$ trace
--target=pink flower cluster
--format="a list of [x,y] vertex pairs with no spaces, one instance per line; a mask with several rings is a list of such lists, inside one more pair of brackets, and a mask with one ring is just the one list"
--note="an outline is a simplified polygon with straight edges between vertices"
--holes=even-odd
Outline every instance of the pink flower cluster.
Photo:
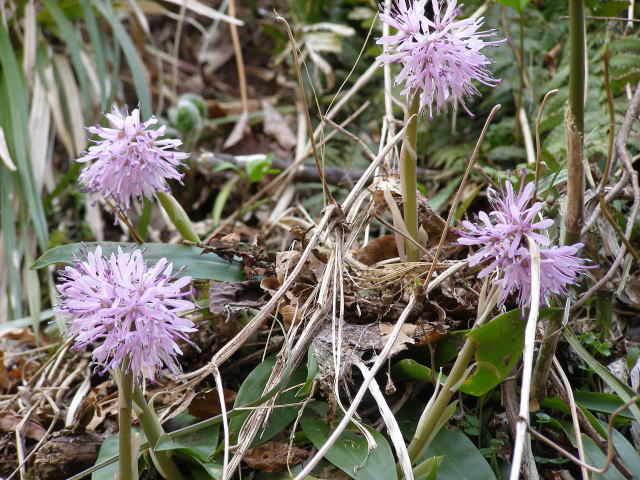
[[84,168],[79,178],[80,183],[84,185],[87,191],[98,193],[105,197],[111,196],[120,210],[129,210],[134,199],[151,198],[157,192],[168,191],[167,179],[181,180],[184,176],[176,170],[189,155],[185,153],[172,151],[183,143],[176,139],[159,139],[165,134],[166,126],[155,129],[148,129],[158,121],[153,117],[141,123],[139,109],[135,109],[130,115],[120,112],[115,106],[112,113],[106,115],[113,128],[102,127],[98,125],[88,128],[89,132],[100,137],[84,156],[75,161],[82,162],[94,162]]
[[191,290],[181,291],[192,282],[190,277],[174,278],[171,265],[163,257],[152,268],[148,268],[139,249],[124,253],[120,248],[107,259],[102,254],[102,250],[99,245],[94,252],[89,252],[86,261],[65,268],[62,272],[61,282],[57,287],[62,297],[61,303],[56,307],[57,313],[71,315],[68,336],[76,336],[75,350],[93,346],[92,354],[95,362],[103,367],[99,374],[104,374],[108,369],[119,368],[125,371],[132,371],[137,377],[144,376],[154,380],[156,371],[164,365],[175,374],[179,372],[177,357],[183,353],[176,343],[178,339],[188,341],[187,335],[196,330],[192,321],[176,314],[193,309],[195,305],[185,297],[191,294]]
[[540,247],[541,266],[540,264],[541,300],[547,301],[549,294],[568,295],[567,287],[575,283],[579,274],[587,267],[584,259],[575,256],[583,244],[579,243],[563,247],[550,246],[549,238],[537,232],[551,227],[554,222],[550,219],[538,219],[543,203],[536,202],[529,206],[534,192],[534,183],[524,184],[524,176],[519,191],[515,192],[511,183],[506,182],[506,192],[501,197],[491,188],[488,192],[494,210],[489,213],[480,212],[478,216],[481,223],[462,221],[465,230],[458,232],[460,236],[458,243],[465,245],[477,245],[482,247],[469,258],[469,265],[487,264],[479,273],[478,278],[483,278],[494,272],[499,272],[496,282],[501,288],[499,303],[504,304],[511,292],[518,292],[517,301],[522,310],[530,303],[531,269],[530,256],[526,237],[532,238]]
[[[377,58],[384,63],[401,63],[402,69],[395,80],[395,85],[406,84],[402,94],[410,96],[420,95],[421,109],[428,106],[430,117],[433,117],[433,103],[438,113],[457,101],[468,114],[472,115],[464,102],[478,93],[473,81],[495,88],[500,81],[494,78],[486,67],[493,62],[480,51],[486,46],[495,46],[503,41],[484,41],[496,33],[493,29],[482,31],[483,18],[456,19],[461,12],[456,0],[448,0],[445,11],[441,11],[441,0],[395,0],[392,11],[380,14],[381,21],[396,29],[399,33],[379,38],[377,43],[386,46],[386,52]],[[425,9],[430,1],[434,13],[432,21],[425,13]]]

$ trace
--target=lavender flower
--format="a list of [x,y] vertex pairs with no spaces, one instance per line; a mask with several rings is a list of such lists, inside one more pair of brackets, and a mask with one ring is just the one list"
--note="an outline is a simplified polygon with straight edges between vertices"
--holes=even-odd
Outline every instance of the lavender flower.
[[105,116],[114,128],[102,127],[98,125],[87,128],[90,133],[98,135],[101,139],[91,146],[86,154],[75,161],[83,163],[94,161],[84,168],[79,178],[80,183],[89,191],[112,197],[118,207],[123,210],[129,210],[134,199],[150,198],[157,192],[168,191],[167,179],[181,180],[184,176],[176,170],[189,155],[185,153],[172,151],[183,143],[175,139],[158,139],[165,134],[166,125],[154,130],[147,128],[158,121],[153,117],[141,124],[139,109],[135,109],[130,115],[120,112],[115,106],[112,113]]
[[155,371],[164,365],[174,373],[178,373],[177,355],[183,354],[175,340],[187,340],[187,334],[195,330],[193,322],[189,319],[178,317],[177,313],[193,309],[195,304],[184,298],[192,292],[181,290],[192,282],[190,277],[174,278],[171,274],[173,266],[163,257],[153,267],[148,268],[139,249],[124,253],[120,248],[107,259],[102,254],[102,250],[99,245],[94,252],[88,252],[87,262],[77,262],[74,267],[68,266],[62,273],[62,283],[57,286],[63,300],[56,308],[57,313],[72,315],[69,328],[69,336],[77,336],[73,349],[79,350],[93,344],[92,356],[95,362],[102,366],[101,375],[111,368],[119,368],[125,371],[131,370],[136,376],[145,376],[153,380],[155,376]]
[[[524,184],[524,175],[519,191],[515,192],[511,183],[506,182],[506,191],[501,197],[492,188],[488,190],[489,198],[494,210],[489,213],[480,212],[478,218],[482,223],[463,221],[464,231],[459,231],[458,243],[465,245],[478,245],[482,247],[469,258],[469,265],[487,264],[480,272],[478,277],[483,278],[495,271],[503,273],[495,282],[502,287],[499,303],[503,304],[511,293],[518,292],[517,300],[520,308],[524,309],[530,302],[531,269],[530,254],[527,245],[527,236],[543,247],[548,247],[550,242],[547,237],[537,232],[553,225],[553,220],[549,219],[536,220],[543,205],[540,201],[530,205],[534,189],[534,183]],[[567,286],[576,283],[579,274],[588,267],[584,264],[585,260],[575,255],[584,244],[578,243],[571,246],[540,248],[541,263],[540,268],[541,298],[544,303],[550,294],[568,295]]]
[[[495,30],[481,31],[483,18],[456,19],[461,10],[457,5],[457,0],[448,0],[444,12],[441,12],[441,0],[401,0],[396,0],[390,12],[385,12],[380,15],[381,21],[398,30],[397,34],[382,37],[376,42],[386,46],[387,52],[377,58],[384,63],[400,63],[403,68],[395,80],[395,85],[406,84],[402,94],[410,96],[420,95],[421,109],[428,106],[430,117],[433,117],[433,106],[434,102],[438,113],[446,108],[447,104],[458,102],[469,115],[473,116],[466,106],[465,101],[479,93],[472,80],[494,88],[499,84],[486,67],[493,62],[481,52],[482,48],[499,44],[503,41],[484,41],[485,38],[495,35]],[[425,14],[425,6],[430,1],[435,15],[432,21]]]

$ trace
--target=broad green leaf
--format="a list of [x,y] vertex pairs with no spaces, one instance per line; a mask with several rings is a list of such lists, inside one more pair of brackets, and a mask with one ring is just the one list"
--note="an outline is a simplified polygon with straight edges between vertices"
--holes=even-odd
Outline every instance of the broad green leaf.
[[[577,404],[592,411],[611,414],[619,407],[623,404],[618,395],[596,392],[574,391],[573,394]],[[565,413],[569,413],[569,407],[557,396],[549,397],[542,401],[541,406],[548,408],[552,408]],[[628,408],[618,414],[618,419],[634,419],[633,415]],[[640,405],[640,400],[637,404]]]
[[217,480],[222,478],[222,466],[217,464],[209,463],[201,463],[197,465],[193,464],[189,464],[189,470],[191,475],[194,480],[208,480],[212,479]]
[[[396,480],[397,476],[393,454],[385,437],[375,430],[365,425],[364,426],[373,437],[378,446],[369,452],[367,440],[354,431],[344,431],[326,454],[326,459],[356,480]],[[303,431],[316,448],[321,448],[331,433],[330,425],[325,422],[327,406],[325,402],[317,402],[307,406],[300,422]]]
[[155,449],[157,451],[164,451],[171,450],[178,451],[200,462],[205,463],[209,463],[209,457],[216,449],[218,445],[218,441],[220,425],[214,425],[214,426],[204,429],[173,439],[169,437],[162,437],[158,442]]
[[438,469],[437,480],[495,480],[496,478],[491,468],[484,457],[473,443],[466,435],[457,429],[449,430],[445,428],[440,431],[431,443],[423,458],[428,458],[436,456],[445,456]]
[[444,456],[435,456],[425,460],[418,465],[413,469],[414,478],[419,479],[432,480],[436,480],[438,476],[438,470],[440,465],[444,459]]
[[[119,433],[106,437],[101,446],[95,463],[96,465],[105,460],[118,455],[119,451]],[[116,461],[92,473],[91,480],[113,480],[117,476],[119,469],[119,462]],[[144,459],[142,452],[139,452],[139,471],[142,471]],[[140,434],[142,438],[141,443],[145,442],[144,434],[136,429],[132,429],[132,436],[136,433]]]
[[[154,243],[146,243],[139,246],[143,251],[143,255],[146,261],[152,264],[164,257],[174,265],[174,273],[184,266],[184,270],[177,274],[183,276],[187,275],[197,279],[203,279],[232,282],[244,280],[244,274],[237,264],[228,262],[212,253],[202,253],[203,249],[195,246]],[[30,268],[37,269],[56,264],[72,264],[75,258],[83,259],[86,255],[83,250],[94,250],[99,244],[105,256],[117,251],[118,248],[129,249],[138,246],[134,243],[122,242],[89,242],[69,244],[56,247],[44,253]]]
[[[266,359],[255,367],[241,385],[234,403],[234,408],[250,404],[261,397],[266,384],[275,364],[276,358],[273,356]],[[252,445],[254,447],[266,442],[279,433],[296,418],[298,411],[298,406],[274,408],[270,413],[266,427],[261,428]],[[276,405],[298,403],[301,399],[295,395],[299,389],[295,388],[287,389],[291,386],[304,384],[306,375],[305,368],[298,368],[291,378],[284,392],[277,398]],[[229,423],[232,439],[236,438],[239,431],[250,413],[247,411],[240,414],[231,419]]]
[[524,347],[524,338],[525,322],[521,319],[521,310],[517,309],[498,316],[488,323],[477,328],[467,334],[476,344],[475,360],[477,364],[476,369],[459,390],[472,395],[479,396],[484,394],[496,386],[506,377],[518,360]]
[[[585,455],[585,461],[589,464],[597,468],[600,468],[604,466],[606,462],[606,455],[592,439],[583,433],[581,434]],[[610,465],[608,470],[602,474],[594,474],[589,477],[593,480],[623,480],[625,478],[614,465]],[[559,421],[573,446],[576,447],[576,438],[573,430],[573,426],[571,422],[563,421]]]

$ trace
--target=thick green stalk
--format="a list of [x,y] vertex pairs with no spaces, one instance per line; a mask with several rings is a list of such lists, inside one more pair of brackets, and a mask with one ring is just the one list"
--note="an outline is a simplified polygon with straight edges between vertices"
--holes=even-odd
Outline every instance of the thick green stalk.
[[585,28],[583,0],[569,0],[570,32],[570,64],[569,87],[569,102],[565,120],[567,147],[567,170],[568,174],[567,185],[567,201],[564,221],[566,229],[564,244],[569,245],[579,242],[583,221],[584,186],[583,149],[585,82]]
[[441,390],[438,394],[435,401],[429,409],[428,416],[423,424],[415,434],[413,439],[408,447],[408,452],[412,465],[418,460],[418,456],[423,452],[429,439],[434,435],[434,430],[440,421],[443,413],[449,403],[459,384],[463,378],[468,367],[475,349],[475,343],[468,337],[463,347],[459,354],[447,379]]
[[[147,403],[140,388],[137,384],[134,389],[133,398],[135,410],[146,437],[151,446],[155,447],[161,436],[165,433],[156,413]],[[151,456],[155,466],[163,478],[170,480],[182,480],[183,476],[178,469],[169,451],[159,451],[157,452],[152,449]]]
[[[570,57],[569,102],[565,115],[565,128],[567,148],[567,198],[564,222],[566,230],[563,245],[571,245],[580,241],[581,231],[583,224],[584,186],[583,149],[585,82],[585,29],[583,0],[569,0],[570,26]],[[532,409],[537,409],[539,402],[545,398],[548,375],[559,338],[562,314],[553,314],[548,317],[533,374],[530,400]]]
[[540,402],[546,397],[547,391],[547,382],[548,376],[553,360],[558,341],[561,334],[561,330],[563,315],[562,311],[558,311],[550,314],[547,318],[545,324],[543,337],[538,354],[532,376],[532,384],[530,398],[530,409],[536,412],[539,408]]
[[133,388],[133,374],[130,370],[127,372],[120,372],[118,385],[119,387],[119,395],[118,399],[119,409],[119,414],[118,418],[119,424],[119,470],[120,480],[134,480],[134,473],[137,469],[133,462],[137,462],[137,455],[134,455],[133,448],[131,430],[132,398]]
[[171,221],[183,238],[185,240],[195,243],[200,243],[200,239],[195,230],[188,216],[182,207],[170,193],[160,192],[156,193],[156,197]]
[[[413,95],[408,107],[405,118],[405,123],[407,124],[406,133],[401,149],[400,170],[401,191],[403,202],[404,220],[408,235],[417,242],[418,238],[417,184],[417,123],[420,105],[420,97],[418,93]],[[405,248],[407,261],[412,262],[416,262],[420,260],[420,253],[418,247],[412,242],[405,240]]]

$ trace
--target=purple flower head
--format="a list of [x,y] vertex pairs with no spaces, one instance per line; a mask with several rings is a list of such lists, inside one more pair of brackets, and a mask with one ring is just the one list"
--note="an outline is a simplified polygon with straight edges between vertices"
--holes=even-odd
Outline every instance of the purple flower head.
[[94,161],[84,168],[79,177],[79,182],[89,191],[112,197],[118,207],[123,210],[129,210],[134,199],[152,198],[155,192],[168,191],[167,179],[182,180],[183,176],[177,169],[189,155],[186,153],[173,151],[183,142],[176,139],[160,139],[165,133],[166,125],[154,130],[147,128],[157,123],[157,119],[153,117],[142,123],[139,109],[135,109],[130,115],[114,107],[111,114],[105,115],[113,128],[102,127],[98,125],[86,129],[92,134],[98,135],[101,139],[88,149],[85,155],[75,160],[82,163]]
[[[466,106],[465,101],[479,93],[472,80],[491,87],[496,87],[500,81],[492,77],[487,67],[493,62],[480,51],[485,47],[496,45],[503,41],[486,41],[485,38],[495,35],[495,30],[482,30],[483,18],[456,19],[462,8],[457,6],[457,0],[447,0],[445,10],[441,11],[441,0],[396,0],[390,12],[385,12],[380,15],[381,21],[398,30],[397,34],[380,37],[376,43],[386,46],[386,52],[377,58],[384,63],[401,63],[402,69],[395,80],[395,85],[406,84],[402,94],[410,96],[420,95],[421,109],[427,106],[432,119],[434,102],[438,113],[446,108],[448,104],[459,103],[469,115],[473,116]],[[432,21],[425,13],[426,2],[431,2],[434,14]]]
[[505,190],[500,196],[494,189],[489,189],[489,199],[494,210],[489,213],[481,212],[477,215],[480,222],[462,221],[465,230],[459,232],[458,243],[464,245],[477,245],[482,247],[469,258],[469,266],[486,264],[477,277],[483,278],[495,271],[502,272],[496,283],[502,287],[499,303],[504,304],[510,294],[517,292],[518,305],[523,309],[530,303],[531,267],[527,236],[540,246],[550,248],[540,248],[541,265],[540,266],[541,298],[543,302],[547,300],[549,294],[568,295],[567,286],[577,282],[578,275],[585,269],[590,268],[584,264],[585,260],[575,255],[584,244],[578,243],[570,246],[556,247],[549,247],[550,242],[547,237],[537,232],[551,227],[554,222],[550,219],[542,219],[540,213],[543,205],[540,201],[531,204],[534,188],[534,183],[524,184],[524,176],[517,194],[510,183],[506,182]]
[[75,351],[92,345],[93,360],[101,366],[100,375],[112,368],[120,368],[125,371],[131,371],[138,377],[145,376],[153,380],[157,369],[165,365],[173,373],[179,373],[177,356],[183,354],[176,342],[179,338],[188,342],[187,334],[196,330],[192,321],[176,314],[195,308],[194,304],[184,297],[192,293],[190,289],[182,293],[183,288],[190,284],[191,277],[176,278],[171,275],[172,265],[163,257],[150,269],[146,264],[139,249],[124,253],[120,248],[108,258],[102,256],[102,250],[99,245],[95,251],[88,253],[86,262],[77,262],[74,267],[68,266],[62,271],[61,282],[57,287],[62,297],[61,302],[56,308],[56,313],[71,315],[68,336],[76,336]]

